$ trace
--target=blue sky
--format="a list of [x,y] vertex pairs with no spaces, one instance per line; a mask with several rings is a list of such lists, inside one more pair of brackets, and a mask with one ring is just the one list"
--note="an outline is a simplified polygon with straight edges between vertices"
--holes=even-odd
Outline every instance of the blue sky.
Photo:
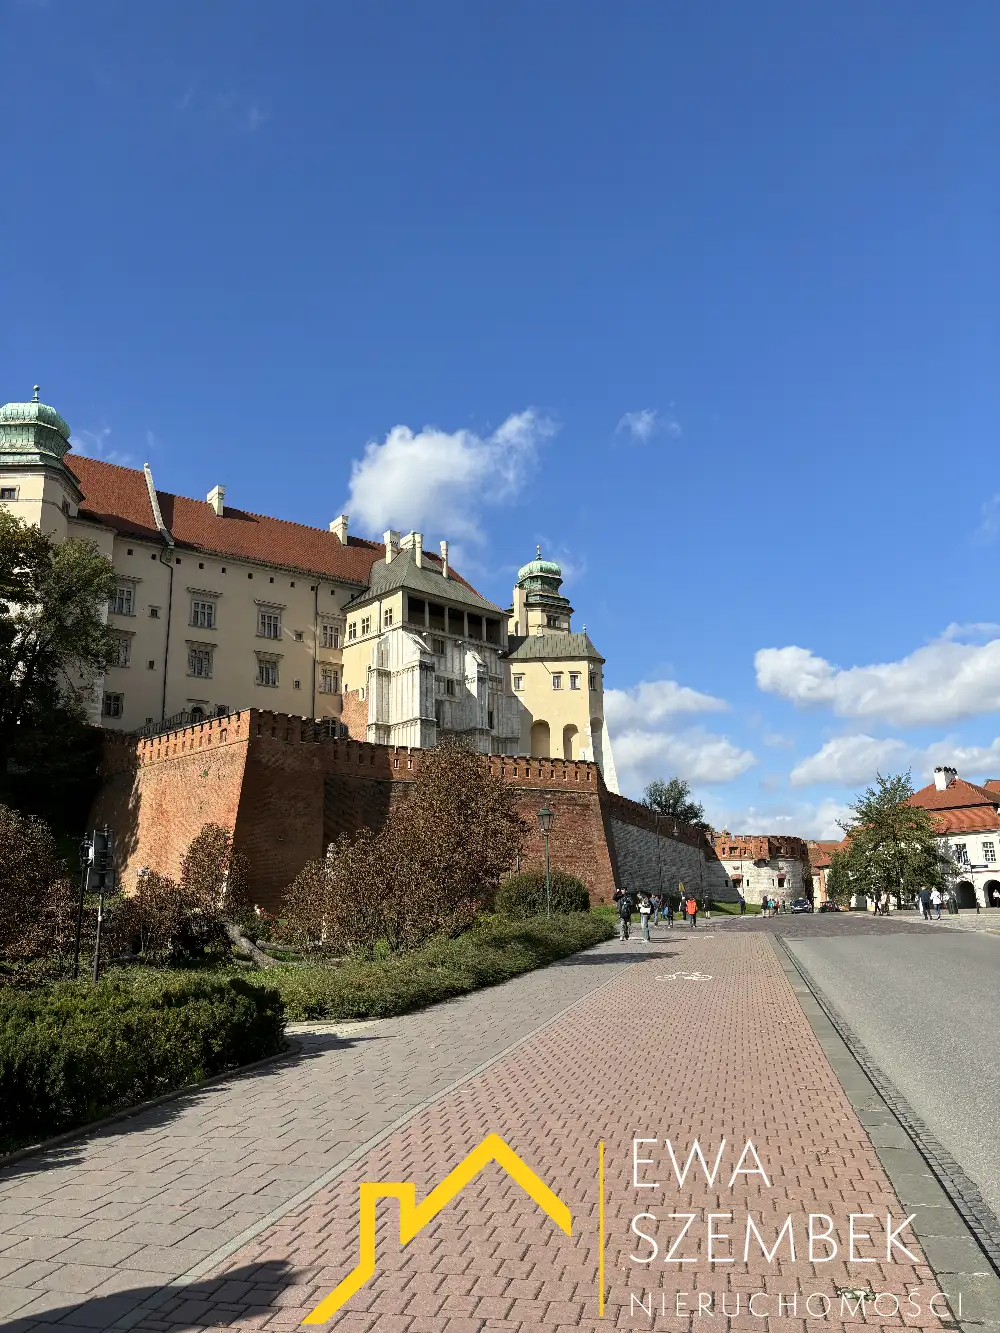
[[537,544],[564,562],[577,615],[606,657],[610,723],[626,791],[657,775],[685,774],[715,820],[736,829],[833,835],[836,813],[873,772],[953,760],[965,776],[1000,775],[1000,121],[1000,9],[990,0],[943,3],[587,3],[160,3],[0,0],[5,66],[0,98],[4,138],[2,397],[24,397],[37,380],[91,454],[153,467],[159,487],[199,496],[221,481],[232,504],[323,526],[345,507],[362,536],[415,526],[459,544],[461,568],[506,605],[514,571]]

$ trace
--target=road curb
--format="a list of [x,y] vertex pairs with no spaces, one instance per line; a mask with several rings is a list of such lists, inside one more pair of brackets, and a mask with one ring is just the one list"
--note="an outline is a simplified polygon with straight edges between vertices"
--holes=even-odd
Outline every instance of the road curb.
[[772,946],[807,1019],[907,1213],[916,1213],[912,1229],[943,1289],[962,1293],[961,1316],[943,1326],[969,1330],[1000,1329],[1000,1223],[974,1184],[876,1064],[861,1042],[781,936],[770,936]]

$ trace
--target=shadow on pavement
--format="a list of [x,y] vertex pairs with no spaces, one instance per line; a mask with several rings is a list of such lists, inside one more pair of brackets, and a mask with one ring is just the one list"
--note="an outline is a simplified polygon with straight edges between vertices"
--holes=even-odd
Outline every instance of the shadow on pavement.
[[296,1034],[293,1039],[299,1048],[271,1064],[242,1072],[235,1070],[220,1081],[194,1087],[159,1105],[135,1108],[105,1127],[88,1130],[85,1125],[71,1132],[80,1134],[74,1140],[32,1153],[19,1161],[0,1165],[0,1196],[8,1182],[20,1176],[55,1170],[81,1163],[86,1145],[95,1139],[146,1131],[167,1125],[190,1107],[226,1089],[228,1078],[243,1084],[272,1079],[307,1061],[318,1058],[331,1051],[346,1049],[366,1041],[379,1040],[378,1036],[361,1034],[341,1037],[326,1033],[314,1034]]
[[283,1260],[248,1265],[184,1285],[166,1283],[161,1287],[140,1285],[111,1293],[68,1302],[63,1294],[38,1292],[24,1308],[29,1312],[19,1316],[16,1310],[0,1326],[4,1333],[51,1333],[55,1328],[92,1333],[106,1333],[125,1319],[129,1328],[146,1329],[146,1320],[156,1320],[156,1329],[176,1333],[257,1317],[258,1322],[283,1304],[283,1297],[295,1280],[295,1271]]

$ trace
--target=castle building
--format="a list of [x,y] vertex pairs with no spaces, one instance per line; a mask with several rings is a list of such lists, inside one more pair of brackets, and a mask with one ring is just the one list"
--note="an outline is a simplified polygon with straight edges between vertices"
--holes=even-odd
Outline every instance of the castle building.
[[461,734],[483,754],[596,760],[611,791],[618,788],[603,722],[603,661],[585,633],[575,635],[558,565],[538,559],[520,570],[512,609],[506,612],[484,598],[450,566],[447,541],[437,554],[424,551],[423,534],[387,532],[381,544],[348,535],[349,516],[340,514],[325,531],[227,506],[225,486],[216,485],[202,501],[157,490],[148,464],[139,470],[73,454],[69,426],[55,409],[39,401],[37,387],[33,400],[0,406],[0,506],[63,541],[76,537],[92,541],[115,567],[118,583],[107,613],[118,643],[115,661],[94,686],[92,720],[114,730],[155,732],[250,708],[327,721],[332,731],[384,745],[429,748],[444,734]]
[[506,656],[510,666],[512,690],[519,705],[519,753],[545,758],[586,759],[597,763],[609,791],[619,791],[611,747],[604,720],[603,659],[584,630],[575,633],[572,628],[573,607],[561,591],[562,571],[557,563],[542,559],[539,547],[537,557],[519,569],[512,604],[507,613],[508,648]]
[[809,849],[801,838],[785,835],[740,835],[724,830],[714,837],[714,850],[726,876],[727,885],[743,896],[747,902],[760,903],[765,897],[788,901],[803,897],[813,897]]
[[960,778],[954,766],[937,766],[934,771],[934,781],[909,797],[909,804],[928,810],[936,827],[939,848],[954,865],[953,884],[956,899],[960,908],[993,907],[997,905],[994,894],[1000,891],[1000,862],[997,857],[1000,844],[1000,782],[990,778],[981,786]]

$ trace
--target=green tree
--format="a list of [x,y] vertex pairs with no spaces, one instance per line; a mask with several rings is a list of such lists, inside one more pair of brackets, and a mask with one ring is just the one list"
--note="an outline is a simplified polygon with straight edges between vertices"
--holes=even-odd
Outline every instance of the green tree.
[[113,658],[116,638],[106,622],[104,610],[117,585],[113,566],[92,542],[76,540],[61,543],[4,511],[0,511],[0,799],[31,812],[75,821],[86,802],[86,779],[95,773],[101,734],[87,723],[87,707],[95,674],[106,668]]
[[661,814],[669,816],[681,822],[689,824],[700,824],[704,822],[704,810],[702,805],[692,799],[690,785],[680,777],[674,777],[666,782],[660,779],[653,780],[647,785],[643,794],[643,804]]
[[891,896],[909,900],[923,887],[946,889],[953,866],[938,844],[936,827],[931,812],[908,802],[915,791],[909,770],[904,774],[885,777],[877,775],[876,786],[868,788],[850,808],[851,818],[841,825],[850,840],[848,850],[841,855],[852,891],[868,894],[878,905]]
[[827,899],[842,907],[849,906],[853,890],[851,882],[850,863],[846,850],[838,850],[831,853],[825,881]]

